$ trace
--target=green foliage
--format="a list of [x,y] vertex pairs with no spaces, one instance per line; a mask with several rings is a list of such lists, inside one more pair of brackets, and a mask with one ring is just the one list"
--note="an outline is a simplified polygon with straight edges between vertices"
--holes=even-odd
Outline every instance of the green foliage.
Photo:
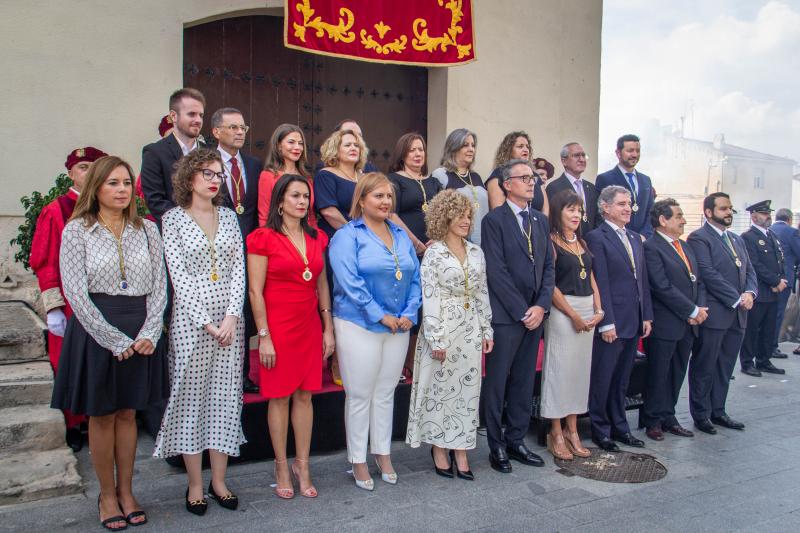
[[30,269],[29,261],[32,241],[38,217],[43,207],[50,203],[60,196],[67,193],[72,184],[72,182],[67,174],[61,173],[56,177],[54,186],[44,195],[37,191],[32,192],[30,196],[23,196],[20,201],[25,210],[24,221],[18,228],[18,233],[16,237],[10,241],[11,246],[16,245],[20,248],[14,257],[16,262],[21,263],[26,269]]

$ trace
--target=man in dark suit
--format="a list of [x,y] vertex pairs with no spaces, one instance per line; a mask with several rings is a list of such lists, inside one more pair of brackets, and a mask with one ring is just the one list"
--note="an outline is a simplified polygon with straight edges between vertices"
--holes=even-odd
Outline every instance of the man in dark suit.
[[172,133],[154,143],[145,146],[142,152],[141,185],[149,211],[160,226],[163,214],[174,206],[172,178],[175,163],[182,157],[200,146],[199,139],[203,123],[205,99],[200,91],[190,88],[183,88],[174,92],[169,99],[169,116],[174,126]]
[[752,226],[740,235],[744,241],[758,281],[758,292],[752,309],[750,310],[740,356],[741,372],[759,378],[763,373],[785,374],[785,370],[775,367],[769,359],[772,354],[775,337],[775,327],[779,295],[786,290],[788,283],[784,273],[784,260],[782,248],[778,240],[769,228],[771,224],[771,214],[770,199],[753,204],[747,208],[751,215]]
[[645,338],[650,334],[653,317],[647,268],[640,235],[624,228],[631,218],[631,196],[628,190],[620,186],[611,185],[600,192],[598,204],[605,222],[586,236],[586,242],[593,257],[592,268],[605,313],[596,330],[593,344],[589,401],[589,412],[592,430],[592,440],[604,451],[619,451],[615,441],[636,447],[644,447],[644,442],[632,435],[626,416],[625,397],[640,337]]
[[612,169],[597,176],[595,183],[597,191],[601,191],[609,185],[618,185],[626,188],[632,193],[632,216],[627,228],[648,238],[652,236],[653,230],[649,213],[652,208],[655,199],[655,195],[650,178],[635,168],[640,158],[640,139],[635,135],[628,134],[621,137],[617,140],[616,156],[619,164]]
[[[224,171],[226,175],[225,183],[220,192],[224,197],[224,205],[236,212],[243,240],[257,227],[258,180],[263,165],[259,159],[241,151],[248,129],[242,114],[238,109],[227,107],[215,111],[211,118],[212,134],[218,141],[217,149],[222,157]],[[246,290],[244,303],[245,345],[245,353],[243,371],[243,391],[254,393],[259,389],[249,377],[250,370],[249,339],[257,333],[247,292]]]
[[692,346],[699,333],[698,325],[704,322],[708,315],[705,305],[705,289],[699,274],[698,264],[690,246],[680,240],[686,222],[681,207],[674,199],[669,198],[654,203],[651,213],[651,222],[656,231],[643,245],[652,300],[654,322],[650,336],[645,341],[647,360],[647,383],[644,406],[641,411],[641,421],[646,428],[646,436],[657,441],[663,440],[663,431],[684,437],[692,437],[693,433],[680,425],[675,416],[675,408],[686,373]]
[[732,225],[734,211],[729,196],[722,192],[715,192],[706,197],[702,203],[706,223],[688,236],[688,243],[694,252],[706,290],[708,318],[700,327],[700,335],[694,345],[689,367],[689,388],[690,410],[696,427],[705,433],[716,434],[715,424],[734,429],[744,429],[744,424],[728,417],[725,407],[730,380],[742,342],[747,321],[747,313],[752,307],[757,291],[757,280],[744,243],[740,237],[727,229]]
[[[491,357],[486,358],[486,375],[483,381],[480,404],[484,414],[492,468],[503,473],[511,473],[510,458],[532,466],[543,466],[543,460],[527,448],[524,439],[530,423],[538,347],[542,334],[542,322],[550,308],[554,284],[553,250],[549,237],[549,227],[545,215],[528,207],[534,192],[534,170],[529,160],[514,159],[503,165],[499,183],[508,200],[484,217],[482,223],[482,247],[486,258],[488,286],[491,305],[495,344]],[[507,423],[505,433],[501,429],[504,403]]]
[[564,190],[574,191],[584,200],[583,204],[585,209],[580,226],[581,235],[585,236],[601,222],[602,218],[597,216],[597,191],[594,184],[581,177],[586,168],[587,157],[582,145],[576,142],[570,142],[562,147],[560,155],[564,171],[560,177],[548,183],[546,189],[549,201],[558,193]]
[[772,358],[784,358],[788,356],[779,350],[778,344],[782,322],[790,294],[795,291],[796,283],[795,269],[800,262],[800,230],[792,226],[793,213],[790,209],[782,208],[777,210],[775,220],[770,229],[779,240],[784,254],[784,278],[788,283],[787,289],[778,294],[778,303],[776,317],[776,325],[773,346]]

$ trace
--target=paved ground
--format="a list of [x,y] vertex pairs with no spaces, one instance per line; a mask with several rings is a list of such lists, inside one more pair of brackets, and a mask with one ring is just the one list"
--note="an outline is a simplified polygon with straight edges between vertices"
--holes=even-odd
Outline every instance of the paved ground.
[[[210,529],[221,531],[407,532],[508,531],[674,532],[695,531],[800,531],[800,387],[800,357],[791,354],[789,360],[776,363],[788,370],[787,376],[754,378],[735,372],[728,413],[748,425],[744,433],[720,428],[717,436],[699,434],[691,440],[668,435],[663,443],[647,442],[647,449],[669,468],[668,476],[657,482],[637,485],[604,483],[558,474],[549,457],[546,468],[516,466],[512,475],[501,475],[488,468],[485,443],[470,456],[477,481],[447,480],[434,475],[427,449],[414,450],[395,442],[393,457],[401,481],[395,488],[377,480],[373,494],[353,487],[343,452],[311,459],[315,483],[321,494],[316,501],[299,497],[283,502],[271,493],[272,462],[235,465],[229,472],[229,486],[238,493],[242,505],[236,513],[224,510],[211,501],[209,512],[202,518],[188,514],[183,507],[185,475],[161,461],[150,458],[152,443],[148,437],[141,437],[135,479],[137,495],[150,517],[150,524],[136,531],[192,531]],[[0,508],[0,530],[33,531],[100,531],[95,506],[98,488],[90,467],[87,450],[78,454],[87,494]],[[690,427],[685,395],[679,406],[681,423]],[[631,427],[635,427],[636,415],[630,414]],[[795,347],[784,343],[784,352]],[[640,429],[634,433],[646,440]]]

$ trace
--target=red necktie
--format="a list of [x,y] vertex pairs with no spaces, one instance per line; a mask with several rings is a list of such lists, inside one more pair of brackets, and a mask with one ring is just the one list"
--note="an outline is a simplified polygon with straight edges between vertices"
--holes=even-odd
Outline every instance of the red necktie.
[[243,210],[243,203],[245,195],[244,181],[241,177],[241,172],[239,167],[237,158],[231,158],[231,172],[234,189],[235,190],[231,191],[235,209],[238,214],[242,214]]

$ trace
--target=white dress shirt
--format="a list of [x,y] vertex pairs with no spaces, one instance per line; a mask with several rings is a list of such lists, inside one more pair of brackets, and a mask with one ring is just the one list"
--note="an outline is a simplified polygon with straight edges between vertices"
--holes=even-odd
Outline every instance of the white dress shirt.
[[183,143],[177,135],[174,135],[173,131],[173,135],[177,141],[182,151],[184,157],[198,148],[198,144],[196,139],[192,146],[188,146]]
[[[234,199],[235,191],[232,175],[232,165],[231,160],[235,157],[237,161],[245,193],[247,193],[247,185],[246,174],[240,150],[234,157],[222,148],[223,147],[218,146],[218,150],[221,155],[223,163],[223,167],[226,177],[226,184],[232,199]],[[243,198],[241,202],[245,202]]]

